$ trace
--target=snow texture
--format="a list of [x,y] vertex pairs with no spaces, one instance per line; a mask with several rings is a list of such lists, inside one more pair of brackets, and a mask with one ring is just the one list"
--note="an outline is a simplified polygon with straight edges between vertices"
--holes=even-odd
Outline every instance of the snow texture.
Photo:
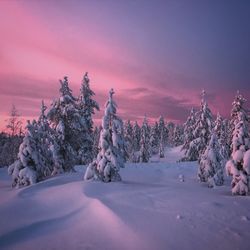
[[[166,157],[158,163],[127,164],[126,168],[120,170],[124,181],[107,184],[100,182],[85,182],[81,180],[86,168],[80,165],[74,168],[78,171],[74,173],[65,173],[31,186],[16,190],[10,187],[11,181],[4,168],[0,169],[0,249],[9,250],[35,249],[39,250],[46,249],[91,249],[150,250],[154,249],[161,250],[171,249],[178,250],[200,249],[205,250],[217,249],[224,250],[249,250],[250,228],[250,197],[241,197],[231,196],[230,189],[230,181],[226,179],[225,185],[212,190],[198,184],[195,177],[198,167],[196,162],[187,162],[175,163],[176,159],[180,158],[180,147],[165,150]],[[180,182],[178,176],[185,175],[185,182]]]
[[90,80],[87,73],[86,72],[83,78],[80,91],[80,95],[78,99],[78,104],[79,112],[83,126],[82,127],[82,134],[81,132],[82,138],[82,142],[79,147],[78,152],[80,156],[80,163],[85,164],[90,163],[93,159],[95,157],[94,144],[94,140],[93,121],[92,117],[95,113],[95,111],[99,111],[99,106],[97,102],[92,97],[96,94],[91,90],[90,85]]

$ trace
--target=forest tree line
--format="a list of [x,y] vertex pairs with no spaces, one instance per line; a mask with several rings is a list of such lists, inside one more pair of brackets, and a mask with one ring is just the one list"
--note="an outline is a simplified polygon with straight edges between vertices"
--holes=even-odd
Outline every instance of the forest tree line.
[[[91,90],[89,77],[87,73],[83,76],[79,96],[74,96],[69,86],[68,78],[64,77],[60,82],[59,97],[51,103],[48,109],[42,101],[40,115],[37,120],[28,121],[23,135],[20,125],[19,120],[15,120],[20,131],[7,134],[2,133],[0,139],[1,148],[0,161],[2,166],[9,165],[8,171],[13,180],[13,186],[19,187],[34,183],[63,172],[74,171],[74,165],[89,165],[85,174],[85,179],[99,179],[105,182],[120,180],[119,169],[124,166],[124,162],[148,162],[152,156],[158,154],[160,158],[165,157],[164,150],[166,146],[181,146],[185,156],[180,161],[199,161],[198,178],[201,182],[207,182],[208,186],[223,185],[225,169],[228,174],[233,176],[232,189],[232,194],[247,194],[249,189],[250,160],[249,119],[248,110],[244,107],[246,99],[238,92],[232,104],[231,119],[223,119],[219,114],[214,118],[206,100],[206,92],[202,91],[200,108],[197,110],[191,109],[189,116],[184,124],[175,124],[171,122],[166,122],[162,116],[151,126],[145,116],[141,126],[136,122],[124,121],[117,114],[117,106],[113,98],[115,91],[111,89],[106,103],[101,126],[95,128],[92,116],[99,110],[99,105],[94,99],[95,93]],[[10,148],[14,149],[8,157],[8,152]],[[9,119],[8,128],[13,128]],[[8,143],[13,145],[7,147]]]

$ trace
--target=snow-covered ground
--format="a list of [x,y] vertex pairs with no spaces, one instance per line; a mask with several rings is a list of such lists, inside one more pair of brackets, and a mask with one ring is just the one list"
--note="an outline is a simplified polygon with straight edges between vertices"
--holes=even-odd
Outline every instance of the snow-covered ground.
[[0,169],[0,249],[115,249],[119,250],[126,249],[144,250],[173,249],[218,249],[223,250],[250,249],[250,197],[231,196],[230,180],[226,180],[225,186],[211,189],[202,184],[198,183],[196,176],[197,170],[197,163],[176,163],[180,156],[179,148],[166,149],[166,159],[159,159],[154,156],[149,164],[127,164],[125,169],[121,169],[122,183],[83,182],[84,167],[77,167],[78,172],[73,174],[66,174],[56,177],[35,185],[17,190],[11,188],[11,182],[6,169]]

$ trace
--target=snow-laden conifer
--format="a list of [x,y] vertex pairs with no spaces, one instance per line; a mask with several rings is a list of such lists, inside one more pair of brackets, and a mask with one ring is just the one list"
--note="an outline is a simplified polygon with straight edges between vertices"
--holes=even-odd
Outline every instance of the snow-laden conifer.
[[161,132],[159,143],[159,158],[164,158],[165,156],[164,149],[163,136]]
[[203,154],[210,139],[212,128],[213,130],[213,125],[212,114],[205,99],[206,94],[204,90],[202,92],[201,109],[197,112],[196,117],[196,121],[194,127],[193,133],[194,139],[190,142],[188,150],[186,152],[185,156],[186,160],[191,161],[198,160],[201,155]]
[[199,164],[198,173],[198,177],[199,181],[203,182],[207,182],[209,187],[213,187],[215,185],[219,186],[224,184],[224,179],[222,161],[222,157],[220,153],[220,148],[217,137],[215,133],[213,133],[211,137],[210,141],[206,148],[205,152],[201,155],[201,158]]
[[156,121],[155,123],[152,127],[150,131],[150,146],[151,154],[157,154],[159,150],[160,138],[160,134],[158,124]]
[[99,106],[98,104],[93,98],[95,94],[91,89],[89,84],[90,80],[87,73],[86,72],[83,78],[81,86],[79,100],[78,98],[79,112],[81,117],[82,123],[85,126],[82,126],[82,133],[81,131],[82,141],[81,146],[79,152],[78,152],[81,158],[81,163],[84,164],[89,163],[93,160],[94,156],[94,150],[93,146],[94,142],[93,127],[93,121],[92,117],[95,113],[95,110],[99,111]]
[[188,150],[191,142],[194,138],[193,132],[195,123],[196,122],[195,117],[195,112],[193,108],[192,108],[188,117],[185,123],[184,124],[184,136],[183,140],[184,140],[182,148],[185,152],[185,154]]
[[131,123],[129,119],[125,124],[124,133],[125,140],[126,146],[127,156],[128,156],[126,160],[131,161],[132,161],[134,151],[133,144],[133,128]]
[[43,144],[48,142],[42,140],[41,136],[46,134],[41,129],[41,128],[35,120],[31,123],[30,121],[27,122],[26,131],[25,135],[19,149],[18,158],[13,164],[9,166],[8,171],[11,176],[12,174],[12,186],[17,187],[30,185],[42,180],[47,177],[51,175],[52,171],[52,161],[51,154],[48,147]]
[[174,133],[175,125],[174,123],[170,121],[171,122],[167,122],[166,125],[167,135],[168,133],[167,142],[168,146],[174,146]]
[[[83,141],[84,131],[86,131],[86,126],[85,122],[80,114],[76,98],[72,95],[72,91],[69,87],[68,78],[64,76],[64,81],[60,80],[61,87],[60,90],[60,97],[53,102],[49,111],[47,115],[50,122],[52,126],[55,131],[54,140],[54,145],[52,146],[55,162],[54,166],[58,166],[55,169],[54,174],[61,171],[72,171],[75,164],[80,162],[80,158],[79,153],[81,149]],[[61,166],[58,165],[61,164]]]
[[222,127],[223,119],[219,113],[218,111],[216,119],[214,123],[214,131],[216,134],[219,139],[221,135]]
[[85,180],[95,179],[100,180],[104,182],[117,181],[121,180],[119,172],[120,168],[124,167],[124,157],[125,159],[124,150],[125,143],[124,139],[123,124],[122,119],[117,116],[116,112],[117,106],[113,99],[114,92],[112,88],[109,93],[109,99],[105,105],[105,113],[102,122],[102,131],[101,131],[99,144],[100,150],[96,158],[93,162],[89,164],[84,177]]
[[174,129],[174,146],[179,146],[183,144],[184,140],[184,135],[183,126],[177,124]]
[[141,133],[140,148],[139,161],[142,162],[148,162],[150,157],[150,145],[149,141],[150,135],[150,128],[148,124],[148,122],[146,117],[145,115],[144,120],[141,129]]
[[135,152],[139,151],[140,149],[140,143],[141,133],[141,129],[136,120],[133,127],[133,148]]
[[242,95],[238,92],[232,105],[233,105],[231,115],[234,129],[233,134],[231,146],[232,150],[231,158],[226,164],[226,170],[228,174],[232,176],[232,194],[237,195],[246,195],[249,191],[249,181],[250,169],[249,162],[250,146],[249,123],[249,118],[247,112],[243,106],[246,101]]
[[130,161],[135,163],[139,162],[140,154],[140,147],[141,133],[141,129],[136,120],[135,122],[132,129],[132,155],[130,157]]
[[163,116],[160,116],[158,122],[158,126],[159,134],[160,136],[158,137],[162,136],[162,142],[164,148],[167,145],[168,141],[168,130],[167,130],[165,122]]
[[42,101],[41,106],[41,111],[37,124],[36,136],[38,141],[37,142],[38,147],[40,155],[40,161],[43,161],[42,165],[44,169],[43,171],[44,173],[44,177],[49,176],[52,174],[53,166],[53,154],[50,147],[53,143],[53,139],[52,137],[54,133],[50,126],[46,115],[45,112],[47,110],[47,106],[45,106],[44,101]]
[[229,158],[230,152],[230,146],[228,143],[228,136],[230,136],[230,131],[229,133],[228,127],[227,120],[223,120],[223,119],[218,112],[214,125],[214,130],[218,138],[219,145],[220,147],[220,151],[222,158],[222,163],[224,166],[226,162]]

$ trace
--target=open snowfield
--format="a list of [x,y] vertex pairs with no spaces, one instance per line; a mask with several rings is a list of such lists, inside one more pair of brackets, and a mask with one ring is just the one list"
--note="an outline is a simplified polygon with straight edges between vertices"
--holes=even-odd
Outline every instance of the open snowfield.
[[225,186],[211,189],[196,180],[197,163],[175,163],[179,158],[179,148],[166,149],[166,158],[160,160],[156,157],[151,159],[152,163],[144,164],[126,164],[126,168],[121,170],[122,182],[116,183],[83,182],[84,167],[77,167],[78,172],[71,174],[64,174],[35,185],[17,190],[11,188],[11,181],[6,169],[0,169],[0,249],[115,249],[119,250],[126,249],[144,250],[173,249],[179,250],[184,249],[218,249],[223,250],[250,249],[250,197],[235,197],[231,195],[230,180],[226,180]]

